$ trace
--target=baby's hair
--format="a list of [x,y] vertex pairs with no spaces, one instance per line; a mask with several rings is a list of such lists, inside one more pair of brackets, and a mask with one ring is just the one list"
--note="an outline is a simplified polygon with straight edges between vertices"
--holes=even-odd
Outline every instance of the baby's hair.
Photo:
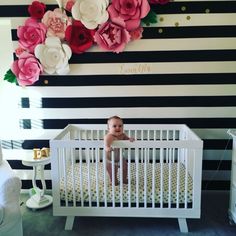
[[115,119],[121,120],[123,122],[122,118],[119,118],[121,117],[114,115],[116,116],[112,116],[108,118],[107,122],[108,124],[110,120]]
[[122,118],[119,118],[121,117],[114,115],[116,116],[112,116],[108,118],[107,123],[107,127],[109,130],[109,123],[112,119],[116,119],[122,121],[123,124],[123,122]]

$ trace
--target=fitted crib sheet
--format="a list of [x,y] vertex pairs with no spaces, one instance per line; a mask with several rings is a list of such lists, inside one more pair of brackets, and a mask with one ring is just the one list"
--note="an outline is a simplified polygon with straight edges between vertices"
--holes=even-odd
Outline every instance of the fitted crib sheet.
[[[72,166],[67,167],[66,178],[62,176],[60,183],[60,194],[61,200],[73,201],[75,197],[76,202],[102,202],[106,201],[112,203],[114,198],[115,203],[128,203],[130,198],[131,203],[136,203],[137,201],[140,203],[152,203],[153,195],[153,164],[147,164],[139,163],[137,169],[135,163],[130,163],[130,178],[131,181],[130,188],[127,184],[123,185],[121,190],[120,185],[112,187],[109,177],[106,172],[106,191],[104,191],[104,168],[102,163],[95,164],[90,162],[89,166],[85,163],[80,164],[76,162],[72,170]],[[162,163],[162,179],[161,176],[161,167],[160,163],[155,163],[155,178],[154,182],[155,184],[154,199],[155,204],[160,202],[173,204],[177,203],[177,198],[179,204],[187,202],[188,203],[192,203],[192,195],[193,183],[192,178],[189,173],[187,173],[183,164],[171,163]],[[138,184],[138,193],[137,195],[136,176],[137,170],[139,175]],[[161,191],[161,179],[162,181],[162,194]],[[81,184],[81,174],[82,176],[82,187]],[[177,170],[179,170],[179,174],[177,176]],[[98,170],[98,174],[96,174],[96,169]],[[118,173],[118,181],[119,179],[119,171]],[[146,168],[146,175],[145,172],[144,168]],[[168,185],[171,181],[171,186]],[[89,174],[90,178],[87,178]],[[178,185],[178,191],[176,190]],[[74,196],[73,192],[75,192],[75,196]]]

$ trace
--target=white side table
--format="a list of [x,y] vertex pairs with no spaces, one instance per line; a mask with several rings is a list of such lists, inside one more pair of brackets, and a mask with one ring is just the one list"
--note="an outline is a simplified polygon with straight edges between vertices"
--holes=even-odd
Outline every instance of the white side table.
[[33,159],[33,154],[32,156],[24,158],[22,161],[22,163],[23,165],[33,167],[33,171],[34,171],[33,175],[32,184],[34,189],[38,188],[36,184],[37,171],[39,170],[40,172],[40,178],[42,185],[42,195],[41,197],[43,201],[38,202],[34,200],[34,195],[29,198],[26,202],[26,206],[33,209],[38,209],[46,207],[52,204],[53,199],[52,196],[44,194],[46,189],[46,185],[44,175],[44,169],[45,165],[50,163],[51,162],[50,157],[43,158],[39,159]]

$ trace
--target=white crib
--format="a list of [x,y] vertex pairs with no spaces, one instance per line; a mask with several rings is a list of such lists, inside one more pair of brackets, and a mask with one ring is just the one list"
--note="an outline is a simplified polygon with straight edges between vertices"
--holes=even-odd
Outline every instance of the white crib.
[[[157,217],[178,218],[179,227],[181,232],[188,232],[186,218],[200,218],[201,194],[202,156],[203,143],[195,133],[185,125],[136,125],[125,125],[125,131],[127,135],[135,138],[135,142],[123,141],[115,141],[112,147],[120,149],[120,165],[118,177],[123,174],[122,163],[125,159],[128,163],[128,184],[123,185],[121,180],[118,186],[115,186],[113,177],[111,182],[107,173],[105,164],[106,162],[104,148],[103,138],[106,132],[106,125],[69,125],[56,137],[52,140],[50,140],[53,201],[53,215],[58,216],[67,216],[65,229],[68,230],[72,229],[75,216],[140,217]],[[114,153],[112,155],[113,176],[114,176]]]

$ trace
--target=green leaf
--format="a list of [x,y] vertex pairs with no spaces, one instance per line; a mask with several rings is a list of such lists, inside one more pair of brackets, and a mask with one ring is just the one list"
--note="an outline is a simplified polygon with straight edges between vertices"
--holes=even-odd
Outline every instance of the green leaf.
[[145,18],[142,19],[142,22],[147,25],[149,25],[153,23],[157,23],[157,19],[156,14],[153,10],[150,10],[148,14]]
[[13,70],[9,69],[4,76],[4,80],[8,81],[8,82],[17,84],[18,86],[18,84],[15,74],[11,71]]

